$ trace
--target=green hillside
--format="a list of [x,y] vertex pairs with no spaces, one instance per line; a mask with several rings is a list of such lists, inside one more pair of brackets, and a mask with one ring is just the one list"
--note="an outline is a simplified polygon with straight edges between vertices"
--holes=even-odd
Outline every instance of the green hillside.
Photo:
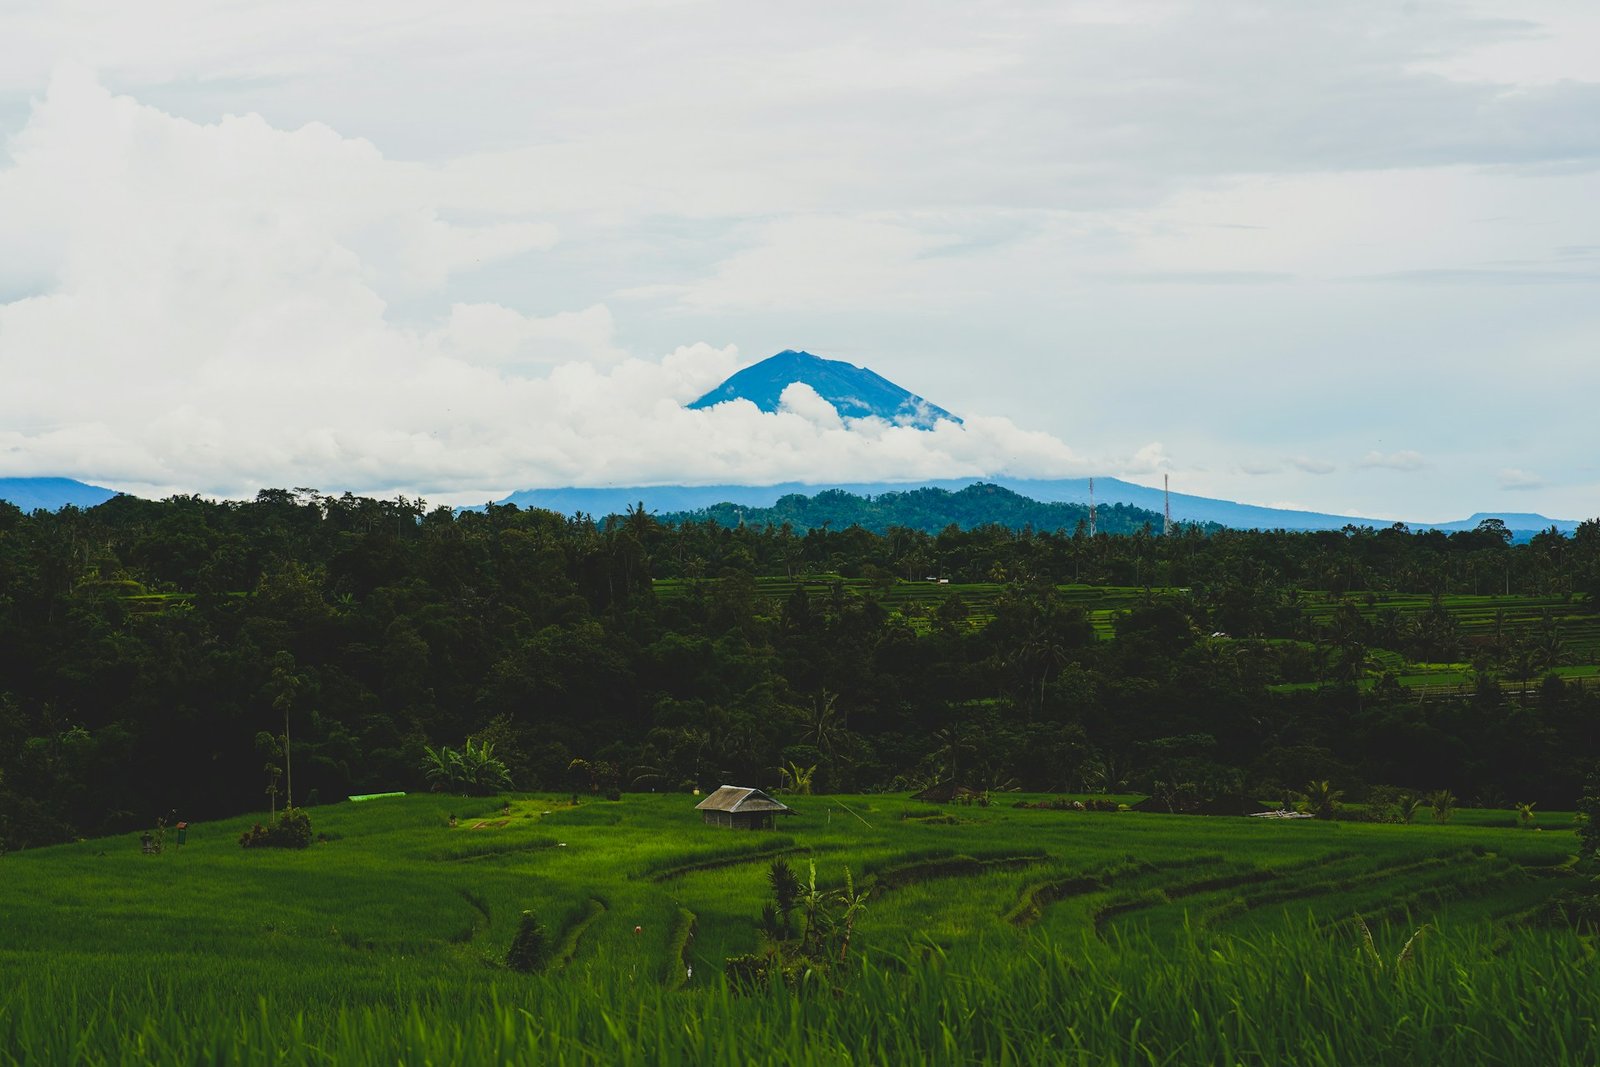
[[[658,520],[670,524],[711,521],[723,527],[756,526],[789,527],[800,534],[815,529],[859,527],[881,535],[895,527],[936,534],[950,527],[968,530],[992,525],[1012,530],[1032,529],[1070,532],[1090,525],[1088,504],[1037,501],[998,485],[979,483],[957,490],[928,487],[863,496],[840,489],[823,490],[812,495],[786,494],[768,508],[725,502],[694,510],[662,514]],[[1096,510],[1096,530],[1110,535],[1163,529],[1163,513],[1121,503],[1102,503]]]

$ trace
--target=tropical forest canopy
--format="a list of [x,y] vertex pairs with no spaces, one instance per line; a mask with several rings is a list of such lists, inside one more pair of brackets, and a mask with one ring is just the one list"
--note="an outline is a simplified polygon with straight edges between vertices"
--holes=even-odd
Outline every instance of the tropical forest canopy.
[[1364,528],[1314,534],[1179,529],[1170,535],[988,525],[928,532],[688,520],[666,523],[640,511],[599,521],[507,506],[459,513],[414,502],[271,489],[248,502],[119,497],[89,510],[25,513],[0,503],[0,847],[13,848],[147,825],[168,812],[191,819],[267,808],[278,741],[290,729],[295,802],[330,801],[349,793],[425,789],[429,749],[489,742],[519,788],[667,791],[734,783],[773,787],[803,768],[817,791],[903,789],[952,778],[977,789],[1238,793],[1270,798],[1328,779],[1354,800],[1378,788],[1452,789],[1465,800],[1570,808],[1600,751],[1600,688],[1584,688],[1600,654],[1600,520],[1514,546],[1493,521],[1459,534]]

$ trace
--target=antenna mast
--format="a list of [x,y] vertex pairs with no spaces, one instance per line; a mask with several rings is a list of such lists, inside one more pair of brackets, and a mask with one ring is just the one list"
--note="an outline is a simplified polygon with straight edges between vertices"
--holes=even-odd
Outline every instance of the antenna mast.
[[1164,473],[1164,536],[1170,536],[1172,532],[1172,516],[1170,504],[1170,476]]
[[1096,510],[1094,494],[1094,480],[1091,476],[1088,481],[1089,501],[1088,526],[1088,532],[1091,539],[1096,535]]

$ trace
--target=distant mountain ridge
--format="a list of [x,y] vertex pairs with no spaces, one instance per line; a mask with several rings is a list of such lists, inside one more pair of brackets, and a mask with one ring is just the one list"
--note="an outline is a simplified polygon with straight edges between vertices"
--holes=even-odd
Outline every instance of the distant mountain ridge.
[[960,423],[957,416],[869,370],[842,361],[828,360],[803,351],[786,350],[739,371],[687,406],[692,409],[702,409],[740,398],[749,401],[765,412],[778,412],[783,391],[796,382],[806,384],[837,409],[841,416],[849,418],[879,417],[893,423],[930,430],[940,419]]
[[[791,482],[765,486],[738,485],[569,488],[521,491],[499,502],[539,508],[570,514],[598,515],[619,514],[642,502],[647,510],[665,515],[702,511],[721,504],[750,508],[772,508],[787,495],[815,496],[835,489],[864,498],[931,488],[957,493],[976,484],[994,485],[1041,504],[1062,503],[1088,505],[1088,478],[1034,479],[995,477],[985,478],[934,479],[917,482],[829,482],[814,484]],[[1175,492],[1170,494],[1174,520],[1243,529],[1336,530],[1351,525],[1381,528],[1393,525],[1394,520],[1266,507]],[[1525,513],[1482,512],[1465,519],[1441,523],[1407,523],[1413,529],[1451,532],[1475,528],[1484,518],[1500,518],[1520,541],[1552,526],[1567,534],[1576,529],[1578,522]],[[1161,515],[1166,502],[1162,490],[1108,477],[1095,479],[1095,500],[1102,505],[1124,504]]]
[[24,478],[0,478],[0,501],[9,502],[25,512],[37,510],[57,510],[68,505],[83,508],[93,507],[118,495],[116,491],[68,478],[54,477],[28,477]]

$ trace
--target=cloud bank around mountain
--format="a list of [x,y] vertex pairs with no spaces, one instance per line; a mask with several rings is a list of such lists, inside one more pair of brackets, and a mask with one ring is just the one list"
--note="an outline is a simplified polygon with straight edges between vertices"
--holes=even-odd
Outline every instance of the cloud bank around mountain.
[[[1600,500],[1600,468],[1586,450],[1600,378],[1600,198],[1600,15],[1590,0],[1355,0],[1334,6],[1251,0],[934,0],[908,5],[749,5],[730,0],[498,0],[443,6],[429,0],[81,1],[0,7],[0,471],[72,473],[125,485],[240,492],[266,481],[477,495],[545,480],[636,480],[688,456],[669,478],[835,475],[868,477],[884,465],[1063,472],[1093,468],[1217,497],[1308,500],[1321,510],[1436,520],[1505,505],[1579,517]],[[963,415],[1001,413],[1058,441],[975,422],[965,436],[862,450],[869,428],[832,426],[805,398],[751,430],[725,412],[687,423],[653,414],[680,379],[713,385],[718,371],[793,346],[865,365]],[[694,370],[663,370],[668,355],[702,340],[719,356],[673,357]],[[624,418],[587,398],[591,374]]]
[[317,125],[282,131],[253,116],[199,125],[106,91],[86,70],[61,72],[10,147],[11,164],[0,171],[0,203],[29,207],[0,215],[0,245],[32,249],[0,310],[0,364],[10,385],[0,400],[0,474],[71,474],[141,491],[196,490],[230,496],[290,484],[476,502],[529,486],[911,478],[985,474],[1054,475],[1079,472],[1083,462],[1059,439],[983,415],[920,432],[875,419],[845,420],[809,388],[791,388],[777,414],[738,401],[699,412],[681,407],[739,367],[736,349],[702,344],[682,346],[659,360],[633,358],[616,344],[613,316],[604,304],[538,318],[495,303],[456,303],[423,324],[392,322],[390,300],[435,292],[456,272],[497,258],[552,248],[555,228],[526,212],[469,215],[473,196],[444,169],[387,160],[371,145]]

